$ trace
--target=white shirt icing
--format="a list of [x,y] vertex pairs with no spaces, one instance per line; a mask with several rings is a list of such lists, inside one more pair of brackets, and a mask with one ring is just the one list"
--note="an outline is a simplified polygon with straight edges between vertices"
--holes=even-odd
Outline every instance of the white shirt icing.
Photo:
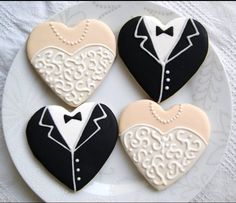
[[[148,16],[146,16],[142,19],[144,19],[144,23],[146,27],[150,37],[153,43],[154,48],[158,57],[161,62],[165,62],[171,52],[172,51],[179,40],[185,27],[187,22],[187,18],[178,18],[171,21],[165,25],[162,24],[159,20],[154,17]],[[157,36],[156,35],[156,26],[158,26],[163,30],[165,30],[172,26],[173,26],[173,36],[167,35],[169,34],[161,34]]]
[[[59,106],[52,106],[48,107],[48,109],[55,124],[58,130],[67,144],[71,150],[75,149],[76,145],[80,138],[87,123],[96,104],[91,102],[92,103],[85,103],[83,104],[83,108],[79,108],[75,109],[72,113]],[[82,117],[81,121],[75,119],[71,119],[69,122],[65,123],[64,119],[64,115],[74,116],[76,113],[81,112]]]

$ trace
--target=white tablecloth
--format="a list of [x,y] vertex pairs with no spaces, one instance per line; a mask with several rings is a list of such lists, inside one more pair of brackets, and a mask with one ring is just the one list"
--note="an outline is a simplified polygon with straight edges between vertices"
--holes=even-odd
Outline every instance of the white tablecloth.
[[[165,2],[155,2],[169,8],[184,15],[192,17],[207,25],[210,38],[214,45],[227,73],[230,84],[232,94],[233,112],[233,122],[232,129],[227,148],[223,159],[212,181],[195,197],[193,201],[236,201],[236,133],[234,132],[236,129],[236,44],[236,2],[170,2],[172,1]],[[25,41],[30,31],[39,23],[54,14],[68,7],[76,4],[76,2],[0,2],[0,100],[1,100],[6,77],[12,62],[17,52]],[[11,160],[7,150],[1,126],[0,127],[0,202],[35,201],[41,200],[32,192],[21,178],[14,166]]]

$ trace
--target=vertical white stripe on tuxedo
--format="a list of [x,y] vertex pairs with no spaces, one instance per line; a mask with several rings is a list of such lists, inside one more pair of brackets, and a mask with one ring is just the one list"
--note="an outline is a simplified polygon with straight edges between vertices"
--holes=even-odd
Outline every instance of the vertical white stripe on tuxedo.
[[72,173],[73,187],[75,192],[76,192],[76,188],[75,177],[74,162],[74,151],[72,151],[71,154],[72,166],[71,164],[72,168]]

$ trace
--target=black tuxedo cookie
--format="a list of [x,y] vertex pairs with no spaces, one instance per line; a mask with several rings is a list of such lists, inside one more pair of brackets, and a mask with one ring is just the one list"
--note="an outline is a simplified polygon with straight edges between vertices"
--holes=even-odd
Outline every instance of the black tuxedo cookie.
[[138,16],[128,21],[121,29],[118,38],[118,48],[120,56],[131,73],[137,81],[153,100],[159,102],[163,101],[178,91],[196,72],[204,61],[208,51],[208,35],[206,29],[197,21],[192,19],[181,17],[173,20],[164,25],[156,18],[149,16]]
[[86,185],[98,172],[107,160],[113,149],[116,143],[118,134],[118,127],[116,119],[111,110],[105,104],[85,103],[70,112],[59,106],[46,106],[38,110],[31,118],[28,123],[26,131],[27,140],[31,150],[36,158],[46,167],[48,171],[54,175],[58,179],[72,190],[77,191]]

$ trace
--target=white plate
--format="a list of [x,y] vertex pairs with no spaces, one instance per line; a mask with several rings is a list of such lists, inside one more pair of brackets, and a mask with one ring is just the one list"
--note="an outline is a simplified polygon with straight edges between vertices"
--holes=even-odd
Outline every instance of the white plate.
[[[224,151],[229,133],[231,121],[231,100],[228,83],[222,65],[212,47],[210,47],[207,58],[195,76],[176,94],[161,105],[164,107],[168,107],[173,104],[180,103],[190,103],[198,106],[204,109],[207,113],[210,119],[212,126],[212,136],[208,147],[204,154],[190,172],[179,181],[166,190],[161,192],[155,191],[142,177],[137,171],[122,148],[119,140],[114,150],[107,162],[95,178],[86,186],[81,190],[76,193],[71,192],[56,180],[53,176],[49,174],[33,156],[26,142],[25,129],[29,118],[33,115],[36,110],[45,105],[56,104],[65,106],[42,81],[31,67],[26,58],[25,47],[20,50],[15,59],[10,70],[6,83],[3,99],[2,109],[4,133],[9,152],[17,169],[23,178],[36,194],[46,201],[150,201],[188,201],[198,194],[204,185],[211,179],[219,164]],[[140,15],[152,15],[161,19],[164,23],[178,16],[171,11],[150,2],[86,2],[73,7],[55,16],[53,19],[70,25],[74,25],[84,18],[93,18],[100,19],[108,24],[117,36],[120,28],[126,21],[135,16]],[[144,98],[148,98],[146,94],[133,79],[118,56],[114,65],[103,83],[89,99],[88,101],[102,102],[106,104],[113,110],[117,117],[124,107],[133,101]]]

